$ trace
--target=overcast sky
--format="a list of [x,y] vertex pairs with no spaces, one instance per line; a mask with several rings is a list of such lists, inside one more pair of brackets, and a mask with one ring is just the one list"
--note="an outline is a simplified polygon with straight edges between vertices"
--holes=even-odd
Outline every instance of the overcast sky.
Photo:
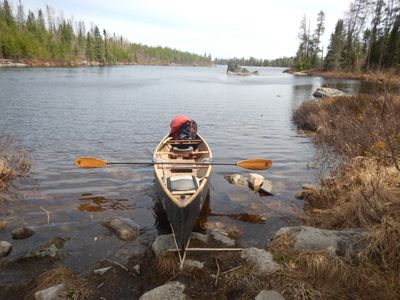
[[[200,54],[211,54],[213,58],[251,57],[270,59],[295,55],[299,42],[297,36],[303,15],[307,16],[311,22],[311,30],[315,27],[318,11],[323,10],[326,18],[325,23],[326,30],[323,39],[325,50],[338,18],[344,18],[344,13],[349,7],[351,0],[250,0],[244,1],[226,0],[204,0],[200,1],[180,0],[21,0],[25,10],[30,9],[35,11],[39,8],[44,8],[46,4],[58,11],[63,11],[65,19],[73,16],[76,21],[84,20],[88,28],[91,22],[108,31],[126,37],[129,41],[154,46],[160,45]],[[15,6],[18,0],[10,0]]]

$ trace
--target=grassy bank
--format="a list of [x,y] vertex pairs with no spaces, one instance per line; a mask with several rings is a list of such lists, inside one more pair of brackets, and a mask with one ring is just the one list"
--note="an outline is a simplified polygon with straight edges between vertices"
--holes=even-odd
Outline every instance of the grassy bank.
[[380,96],[362,95],[355,97],[324,98],[316,101],[305,101],[293,114],[293,120],[299,128],[314,132],[314,140],[321,153],[321,166],[328,164],[331,170],[329,178],[321,178],[320,188],[308,192],[305,196],[305,208],[304,219],[307,225],[329,229],[340,229],[360,226],[368,231],[367,241],[356,262],[338,258],[333,258],[320,253],[288,253],[283,250],[274,252],[282,254],[284,258],[295,261],[298,266],[298,274],[311,289],[318,294],[323,286],[325,293],[339,296],[352,295],[356,298],[370,297],[378,299],[399,298],[400,290],[397,284],[400,279],[400,107],[400,96],[392,94],[388,87],[392,82],[392,78],[379,78],[383,92]]

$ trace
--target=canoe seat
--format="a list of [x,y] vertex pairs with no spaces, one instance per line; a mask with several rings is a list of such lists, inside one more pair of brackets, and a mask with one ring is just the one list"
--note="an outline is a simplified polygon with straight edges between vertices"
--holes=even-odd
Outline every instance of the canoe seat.
[[175,154],[176,153],[184,154],[188,154],[192,153],[194,149],[192,148],[194,147],[190,146],[185,148],[173,147],[172,150]]
[[185,175],[177,175],[175,176],[171,176],[167,178],[167,186],[170,192],[177,195],[182,194],[191,194],[195,193],[198,188],[198,180],[195,176]]

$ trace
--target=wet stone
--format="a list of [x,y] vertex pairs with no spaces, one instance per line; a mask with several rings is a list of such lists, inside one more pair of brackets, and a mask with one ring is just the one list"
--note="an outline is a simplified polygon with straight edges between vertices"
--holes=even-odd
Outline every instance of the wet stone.
[[13,239],[24,239],[29,237],[33,235],[34,233],[35,232],[31,229],[26,227],[19,227],[15,229],[11,232],[11,234]]
[[263,183],[260,188],[259,191],[261,194],[266,195],[273,195],[272,192],[272,182],[268,180],[264,179]]
[[224,177],[230,184],[239,185],[247,185],[247,181],[242,175],[238,174],[232,174]]
[[156,256],[159,257],[165,255],[168,251],[168,249],[174,249],[176,248],[172,234],[166,234],[168,235],[163,235],[157,236],[155,240],[152,245],[152,249]]
[[140,227],[137,223],[132,220],[128,218],[119,217],[119,218],[114,219],[107,223],[105,225],[114,231],[117,236],[122,240],[126,241],[133,240],[139,236],[140,232]]
[[264,177],[261,175],[254,173],[250,173],[249,176],[249,184],[251,188],[255,191],[259,191],[259,190],[262,185],[264,181]]
[[225,235],[220,232],[216,231],[211,231],[211,234],[214,239],[221,242],[222,243],[228,246],[233,246],[235,245],[235,241],[232,239]]

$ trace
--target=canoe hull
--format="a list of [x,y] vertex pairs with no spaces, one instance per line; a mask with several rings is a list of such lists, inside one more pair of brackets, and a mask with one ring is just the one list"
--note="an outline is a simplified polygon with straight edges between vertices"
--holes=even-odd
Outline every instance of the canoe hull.
[[189,238],[199,216],[201,210],[210,190],[208,182],[205,187],[192,202],[188,205],[184,207],[180,207],[175,204],[165,193],[159,182],[156,179],[156,187],[159,198],[162,204],[166,214],[169,222],[173,230],[174,235],[179,248],[183,250],[187,245]]

